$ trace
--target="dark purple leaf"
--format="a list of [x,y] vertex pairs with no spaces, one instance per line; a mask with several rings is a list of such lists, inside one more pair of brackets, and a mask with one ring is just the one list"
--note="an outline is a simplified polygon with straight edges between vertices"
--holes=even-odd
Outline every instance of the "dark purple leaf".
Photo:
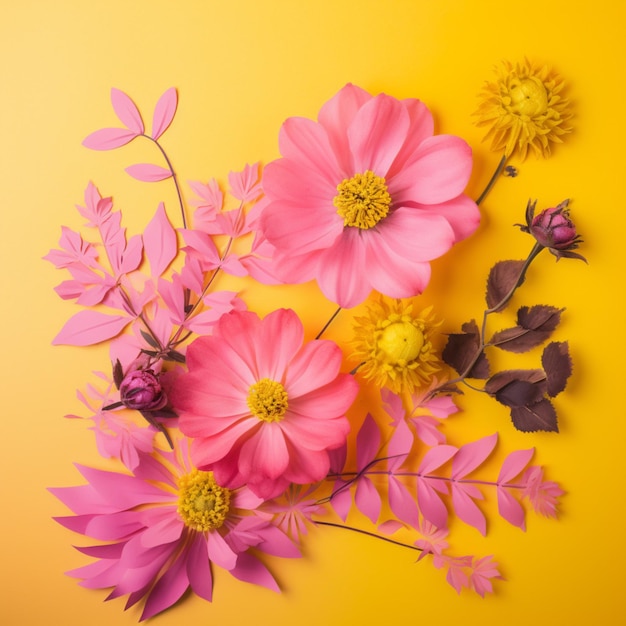
[[489,363],[485,354],[481,349],[480,333],[475,321],[473,320],[462,325],[463,333],[453,333],[448,336],[448,340],[442,354],[442,358],[444,362],[454,368],[460,375],[478,379],[485,379],[489,377]]
[[542,390],[540,386],[524,380],[515,380],[500,388],[495,395],[495,399],[502,404],[509,407],[514,408],[535,404],[543,398]]
[[113,380],[118,390],[120,386],[124,377],[123,368],[118,358],[113,366]]
[[544,350],[542,357],[542,364],[546,373],[547,381],[547,392],[549,396],[553,397],[564,390],[568,379],[572,372],[572,361],[568,351],[568,342],[551,342]]
[[487,282],[486,300],[488,308],[497,311],[502,310],[506,304],[500,307],[496,306],[518,285],[518,281],[525,261],[518,261],[508,260],[498,262],[491,268]]
[[518,324],[525,329],[533,330],[552,331],[556,328],[560,321],[560,315],[564,309],[559,309],[555,307],[546,305],[536,305],[531,307],[524,306],[519,309],[517,315]]
[[513,423],[516,429],[523,432],[534,432],[539,431],[558,432],[557,416],[553,406],[548,399],[544,399],[530,406],[511,408],[511,415]]
[[518,310],[517,321],[517,326],[494,333],[489,343],[504,350],[515,353],[522,353],[540,345],[547,340],[560,321],[560,316],[562,309],[544,305],[538,305],[531,307],[522,307]]
[[494,397],[502,388],[515,381],[523,381],[534,384],[538,384],[542,386],[545,379],[545,371],[538,369],[532,370],[507,370],[497,373],[489,379],[485,385],[485,391]]

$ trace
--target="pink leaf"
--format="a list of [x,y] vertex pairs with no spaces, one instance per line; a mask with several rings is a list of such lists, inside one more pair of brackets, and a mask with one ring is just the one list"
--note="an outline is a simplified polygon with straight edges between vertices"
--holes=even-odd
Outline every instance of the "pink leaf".
[[370,462],[374,460],[380,447],[380,439],[381,437],[379,428],[371,414],[368,413],[357,435],[357,441],[356,445],[357,453],[357,469],[361,472]]
[[231,195],[236,198],[244,202],[250,201],[258,198],[262,191],[261,185],[259,181],[259,162],[252,165],[247,164],[242,172],[230,172],[228,177]]
[[352,504],[352,500],[349,488],[346,488],[340,491],[336,491],[344,484],[342,481],[335,481],[334,487],[335,495],[332,496],[330,502],[334,510],[343,521],[346,521],[349,512]]
[[462,478],[471,472],[483,463],[493,450],[497,441],[497,432],[492,435],[485,437],[477,441],[465,445],[461,447],[455,456],[452,463],[452,471],[451,475],[453,479],[458,479]]
[[429,450],[424,456],[418,470],[418,474],[428,474],[441,466],[451,459],[456,454],[458,450],[456,447],[449,445],[439,445]]
[[405,522],[414,527],[418,526],[419,518],[417,504],[406,487],[401,483],[392,475],[389,475],[388,496],[390,508],[397,518]]
[[406,526],[399,521],[391,519],[381,523],[378,527],[378,531],[386,535],[391,535]]
[[53,345],[67,345],[84,346],[98,343],[116,336],[131,321],[129,317],[109,315],[95,311],[85,310],[78,313],[69,319],[53,341]]
[[388,465],[388,469],[393,472],[400,467],[407,457],[412,447],[414,438],[412,433],[405,421],[402,420],[397,423],[396,427],[387,447]]
[[111,101],[115,112],[118,117],[127,128],[139,135],[143,134],[144,130],[144,125],[139,111],[134,103],[129,96],[120,90],[113,88],[111,90]]
[[476,493],[470,486],[457,483],[452,483],[452,503],[457,516],[464,522],[476,528],[483,536],[486,535],[486,520],[484,515],[472,499],[477,495],[482,496],[481,492]]
[[534,448],[526,450],[521,450],[515,451],[509,454],[503,463],[501,469],[497,482],[501,484],[507,483],[514,479],[526,466],[530,461],[534,453]]
[[139,135],[134,132],[127,129],[119,128],[105,128],[94,132],[89,135],[83,140],[82,145],[93,150],[111,150],[126,145]]
[[156,182],[167,179],[172,176],[171,170],[152,164],[141,163],[133,165],[126,168],[125,171],[135,179],[146,182]]
[[141,263],[143,250],[143,246],[142,237],[139,235],[134,235],[130,239],[125,247],[118,264],[118,275],[129,273],[137,269]]
[[523,508],[521,505],[504,487],[498,486],[497,489],[498,509],[501,516],[514,526],[516,526],[525,531],[525,513]]
[[153,116],[152,131],[151,137],[156,140],[165,132],[173,120],[177,107],[177,90],[173,87],[163,93],[156,104]]
[[143,236],[143,240],[147,258],[149,260],[152,276],[157,277],[161,275],[169,265],[176,255],[177,251],[177,239],[176,234],[167,217],[163,203],[161,201],[153,218],[147,226]]
[[381,499],[375,486],[369,478],[363,476],[358,480],[355,495],[355,504],[360,511],[369,518],[371,522],[375,524],[380,516],[381,506]]
[[446,528],[448,513],[446,508],[440,497],[437,494],[434,488],[429,484],[427,479],[419,477],[417,483],[417,492],[419,508],[424,518],[438,528]]

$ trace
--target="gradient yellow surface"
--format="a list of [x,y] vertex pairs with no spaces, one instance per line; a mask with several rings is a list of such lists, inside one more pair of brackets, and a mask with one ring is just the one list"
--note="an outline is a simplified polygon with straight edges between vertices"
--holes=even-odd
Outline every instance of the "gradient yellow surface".
[[[499,157],[490,152],[470,119],[478,91],[499,61],[527,58],[553,65],[567,81],[575,115],[575,132],[545,162],[529,158],[516,179],[503,179],[482,207],[484,220],[477,234],[435,265],[434,279],[423,299],[436,304],[450,330],[482,311],[483,284],[488,268],[499,258],[523,258],[530,241],[511,225],[522,220],[526,199],[537,198],[544,207],[569,197],[590,265],[566,260],[556,265],[547,254],[534,265],[520,303],[542,302],[568,308],[557,339],[569,339],[576,367],[567,392],[557,399],[562,433],[525,435],[513,431],[505,410],[474,395],[463,399],[464,412],[447,428],[452,443],[460,444],[500,430],[499,454],[535,445],[536,459],[567,491],[559,522],[529,514],[526,534],[498,518],[493,501],[487,504],[491,520],[487,537],[455,524],[451,540],[456,553],[494,554],[507,578],[489,598],[456,593],[429,563],[414,564],[414,553],[342,531],[320,528],[307,539],[304,559],[272,563],[285,593],[278,595],[217,573],[213,605],[192,597],[153,621],[159,624],[280,625],[354,624],[575,625],[624,623],[624,450],[626,430],[621,378],[623,362],[624,140],[626,2],[611,0],[593,2],[409,0],[123,1],[4,1],[0,26],[0,212],[2,311],[2,394],[0,623],[7,626],[56,624],[72,626],[137,623],[139,610],[123,611],[123,600],[104,603],[105,591],[87,591],[62,573],[87,561],[70,546],[82,540],[49,519],[67,512],[45,489],[81,483],[72,462],[103,466],[87,424],[62,419],[64,414],[81,410],[74,391],[89,381],[91,371],[108,367],[105,348],[51,347],[50,341],[75,308],[52,292],[62,274],[40,259],[58,241],[61,223],[76,228],[82,223],[74,208],[89,180],[115,199],[131,232],[137,232],[151,217],[159,200],[173,201],[168,183],[149,185],[129,179],[123,168],[146,157],[139,146],[101,154],[81,147],[87,133],[116,122],[108,99],[111,86],[127,91],[148,116],[159,94],[172,85],[179,89],[180,103],[176,121],[164,140],[183,180],[225,179],[229,170],[276,157],[279,124],[290,115],[314,117],[321,104],[347,82],[400,97],[421,97],[434,112],[438,131],[459,134],[473,145],[476,165],[469,191],[474,197],[488,179]],[[280,290],[252,302],[261,313],[291,304],[317,329],[334,308],[312,289]],[[348,314],[332,326],[331,338],[350,331]]]

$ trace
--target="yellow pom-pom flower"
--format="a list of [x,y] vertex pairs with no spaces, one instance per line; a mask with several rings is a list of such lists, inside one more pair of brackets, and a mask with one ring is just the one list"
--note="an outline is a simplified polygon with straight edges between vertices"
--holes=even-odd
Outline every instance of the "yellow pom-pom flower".
[[427,385],[432,381],[432,376],[442,368],[431,341],[434,331],[442,322],[436,322],[432,314],[432,305],[419,313],[413,312],[413,305],[410,301],[396,300],[381,300],[370,305],[367,310],[367,315],[355,318],[355,322],[352,358],[359,363],[358,372],[366,379],[381,387],[387,387],[396,393],[404,391],[412,392],[417,388]]
[[486,83],[480,95],[481,101],[478,110],[473,114],[478,118],[477,125],[489,127],[484,140],[491,140],[491,148],[495,151],[504,151],[505,157],[509,157],[515,152],[523,160],[527,157],[529,148],[533,150],[536,156],[550,156],[552,143],[562,143],[561,137],[572,130],[569,121],[572,117],[569,101],[561,96],[564,85],[559,76],[547,67],[537,67],[527,60],[514,65],[506,61],[496,71],[498,80]]

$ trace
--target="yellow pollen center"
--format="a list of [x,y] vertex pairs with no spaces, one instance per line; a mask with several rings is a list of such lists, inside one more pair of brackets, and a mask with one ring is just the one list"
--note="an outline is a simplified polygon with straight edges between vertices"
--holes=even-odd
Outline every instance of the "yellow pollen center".
[[545,113],[548,107],[548,97],[546,89],[543,82],[536,77],[529,77],[519,80],[515,80],[509,87],[509,93],[511,101],[509,107],[511,112],[518,115],[531,117]]
[[425,341],[423,332],[412,323],[403,321],[399,321],[390,324],[382,331],[377,341],[377,347],[380,351],[386,362],[392,364],[404,364],[409,363],[418,357],[424,345]]
[[218,485],[215,480],[212,472],[195,470],[189,474],[181,477],[178,482],[179,493],[178,506],[178,512],[186,526],[198,531],[207,531],[219,528],[224,522],[229,511],[230,499],[230,491]]
[[288,398],[287,393],[282,384],[267,378],[263,378],[249,388],[247,399],[247,404],[254,416],[261,420],[269,422],[280,421],[284,416],[288,407]]
[[368,170],[362,174],[355,174],[352,178],[343,180],[337,187],[338,193],[333,200],[333,204],[337,208],[337,212],[344,220],[344,226],[357,227],[361,229],[370,229],[387,216],[391,202],[391,197],[388,192],[385,179]]

